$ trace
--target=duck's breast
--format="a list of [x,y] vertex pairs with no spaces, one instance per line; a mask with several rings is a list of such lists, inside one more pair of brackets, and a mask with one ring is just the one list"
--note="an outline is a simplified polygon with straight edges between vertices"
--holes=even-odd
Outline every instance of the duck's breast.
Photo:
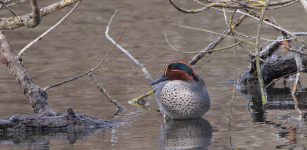
[[166,114],[168,116],[172,118],[196,118],[200,117],[206,112],[207,112],[210,106],[210,100],[208,94],[204,85],[196,82],[188,82],[177,80],[173,80],[175,81],[170,81],[165,84],[162,89],[160,95],[160,106]]

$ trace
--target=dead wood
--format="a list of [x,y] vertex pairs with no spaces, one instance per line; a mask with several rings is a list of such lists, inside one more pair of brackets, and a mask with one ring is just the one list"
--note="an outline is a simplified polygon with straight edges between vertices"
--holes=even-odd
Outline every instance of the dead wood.
[[111,121],[106,121],[92,117],[82,114],[75,114],[71,108],[67,108],[67,113],[62,114],[60,113],[56,113],[49,107],[47,102],[48,96],[47,92],[40,87],[36,84],[35,84],[30,75],[22,63],[22,60],[17,58],[17,56],[11,48],[2,31],[0,31],[0,52],[2,56],[2,60],[3,64],[7,67],[10,73],[15,76],[18,82],[24,90],[24,94],[30,102],[34,110],[34,114],[28,115],[15,115],[7,120],[0,120],[0,130],[4,132],[13,131],[41,130],[52,129],[60,129],[69,130],[77,128],[100,128],[111,127],[112,125]]
[[[267,46],[261,51],[260,56],[261,60],[263,60],[261,63],[261,73],[263,77],[264,82],[265,86],[271,84],[274,80],[288,76],[294,74],[298,72],[307,72],[306,68],[307,62],[307,57],[299,43],[294,43],[296,42],[292,41],[293,43],[292,47],[288,52],[280,54],[282,52],[280,52],[282,48],[282,42],[280,41],[277,41],[273,42]],[[238,81],[238,85],[239,89],[246,88],[252,88],[258,85],[254,56],[251,56],[251,64],[249,70],[244,73],[243,74]],[[299,70],[297,69],[297,65],[294,56],[295,53],[300,55],[300,56],[302,60],[303,69]],[[304,34],[298,33],[294,33],[295,35],[300,36],[305,36]]]
[[13,29],[24,26],[30,27],[34,27],[38,25],[40,21],[40,17],[43,17],[54,12],[55,12],[60,9],[64,8],[73,4],[80,1],[81,0],[62,0],[48,6],[44,7],[39,10],[37,2],[36,1],[38,0],[33,0],[34,3],[32,4],[31,2],[33,9],[31,13],[19,16],[8,17],[0,18],[0,28],[1,30],[6,29]]

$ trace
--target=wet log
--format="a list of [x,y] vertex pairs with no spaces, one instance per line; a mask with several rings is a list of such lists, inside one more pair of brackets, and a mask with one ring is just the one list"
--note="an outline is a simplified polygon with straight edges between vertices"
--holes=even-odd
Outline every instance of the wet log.
[[93,117],[82,114],[75,114],[71,108],[67,108],[67,113],[61,114],[63,113],[59,113],[56,115],[50,116],[46,116],[38,114],[24,115],[14,115],[7,120],[0,120],[0,130],[2,133],[5,132],[11,132],[18,133],[16,132],[36,131],[55,130],[55,129],[59,131],[71,131],[83,129],[111,128],[114,124],[110,121],[103,120]]

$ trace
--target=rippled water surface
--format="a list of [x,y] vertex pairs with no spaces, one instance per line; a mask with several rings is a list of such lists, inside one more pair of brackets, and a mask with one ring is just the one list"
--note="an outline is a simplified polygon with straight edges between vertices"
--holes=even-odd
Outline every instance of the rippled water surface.
[[[249,67],[248,57],[249,51],[255,50],[251,47],[237,48],[235,59],[233,50],[214,53],[206,56],[194,66],[195,71],[204,78],[212,101],[212,106],[209,112],[201,120],[163,122],[162,116],[156,111],[157,107],[153,97],[146,98],[150,103],[149,109],[140,109],[129,105],[127,101],[151,90],[149,83],[144,77],[142,72],[124,55],[119,50],[114,50],[103,65],[100,71],[95,72],[96,77],[115,98],[127,107],[127,111],[112,119],[121,123],[118,127],[111,129],[104,129],[92,131],[67,133],[63,132],[30,133],[20,136],[0,136],[0,149],[126,149],[273,149],[288,149],[292,148],[303,149],[307,147],[305,121],[293,107],[293,101],[288,90],[281,86],[271,90],[269,98],[270,109],[266,110],[266,115],[256,107],[248,107],[249,100],[253,97],[245,92],[235,92],[230,122],[230,109],[233,92],[233,80],[245,71]],[[87,0],[82,2],[76,11],[61,25],[38,43],[28,50],[24,58],[24,64],[29,70],[33,78],[40,86],[45,87],[81,73],[94,66],[112,45],[104,36],[105,28],[114,10],[118,9],[110,30],[111,37],[117,38],[126,27],[125,34],[120,44],[127,49],[138,59],[143,63],[154,77],[159,77],[168,62],[179,59],[190,60],[194,54],[188,54],[172,51],[165,40],[164,33],[167,33],[169,41],[179,50],[190,51],[198,51],[205,47],[218,36],[212,34],[179,28],[180,24],[222,32],[226,27],[222,13],[216,10],[210,10],[205,13],[191,15],[179,13],[165,0],[146,1],[142,0]],[[64,112],[68,107],[72,107],[76,112],[80,112],[110,120],[115,109],[97,89],[88,76],[77,81],[49,90],[49,103],[55,111]],[[0,71],[0,115],[2,119],[15,114],[32,114],[32,109],[15,80],[2,65]],[[5,32],[14,50],[18,50],[47,29],[68,12],[69,7],[44,18],[42,23],[39,27],[32,29],[21,28],[13,31]],[[307,25],[306,15],[301,5],[298,3],[271,13],[282,26],[292,31],[307,31]],[[256,31],[256,21],[248,19],[239,30],[253,36]],[[274,38],[280,34],[268,26],[263,27],[266,38]],[[13,7],[17,14],[23,14],[31,10],[28,6]],[[298,97],[303,108],[306,90],[302,90]],[[41,5],[48,5],[54,1],[41,0]],[[223,42],[224,46],[234,42],[232,38]],[[307,75],[303,75],[302,84],[305,88]],[[179,1],[184,6],[189,7],[188,1]]]

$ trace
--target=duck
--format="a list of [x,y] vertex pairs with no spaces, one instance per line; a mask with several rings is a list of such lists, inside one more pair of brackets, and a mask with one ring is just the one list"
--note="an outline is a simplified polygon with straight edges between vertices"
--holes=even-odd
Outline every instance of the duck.
[[155,92],[156,101],[159,107],[160,112],[163,114],[164,120],[175,119],[190,119],[201,118],[209,109],[211,104],[209,94],[208,94],[204,80],[197,75],[195,73],[192,68],[192,65],[185,61],[181,60],[177,61],[174,61],[168,64],[165,69],[164,74],[155,80],[151,84]]

